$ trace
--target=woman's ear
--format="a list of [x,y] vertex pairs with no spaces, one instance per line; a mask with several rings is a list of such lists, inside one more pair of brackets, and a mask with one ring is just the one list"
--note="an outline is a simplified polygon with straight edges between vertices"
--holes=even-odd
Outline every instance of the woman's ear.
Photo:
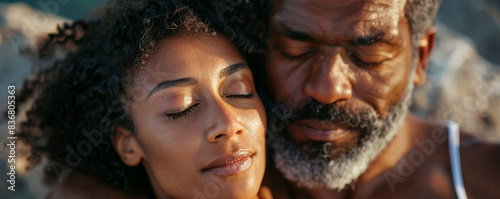
[[144,154],[142,148],[137,139],[135,135],[132,134],[132,132],[121,127],[116,127],[116,134],[111,134],[111,140],[114,148],[119,155],[121,159],[126,165],[131,166],[135,166],[139,164],[143,158]]
[[418,86],[422,85],[425,81],[426,77],[426,73],[433,48],[434,48],[435,42],[436,29],[433,27],[428,30],[420,40],[418,43],[418,54],[417,67],[415,72],[416,72],[414,80],[414,86]]

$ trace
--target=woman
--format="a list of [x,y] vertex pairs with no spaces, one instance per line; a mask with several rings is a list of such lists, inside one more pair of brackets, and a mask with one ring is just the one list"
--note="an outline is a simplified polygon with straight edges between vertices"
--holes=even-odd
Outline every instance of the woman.
[[49,182],[61,181],[47,197],[52,198],[67,198],[83,194],[72,190],[89,180],[97,179],[112,187],[143,196],[162,198],[256,198],[265,169],[265,150],[264,135],[266,120],[263,106],[256,92],[251,71],[237,49],[228,38],[236,38],[236,44],[241,50],[245,45],[245,38],[240,38],[236,31],[227,26],[227,20],[218,17],[217,12],[207,6],[211,2],[150,0],[138,1],[117,0],[109,3],[102,18],[89,22],[79,21],[60,29],[59,34],[52,35],[46,48],[41,51],[43,56],[50,57],[52,51],[69,53],[49,67],[38,72],[34,78],[26,81],[18,100],[22,104],[34,97],[32,106],[27,113],[27,121],[22,124],[21,133],[24,140],[32,146],[33,164],[37,164],[42,157],[47,157],[46,178]]

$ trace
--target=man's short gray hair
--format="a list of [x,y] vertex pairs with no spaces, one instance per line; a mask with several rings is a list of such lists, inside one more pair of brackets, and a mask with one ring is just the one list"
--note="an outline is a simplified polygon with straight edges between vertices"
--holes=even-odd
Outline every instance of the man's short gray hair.
[[408,21],[414,50],[416,50],[417,44],[421,38],[435,23],[440,5],[441,5],[442,0],[407,0],[405,7],[405,16]]

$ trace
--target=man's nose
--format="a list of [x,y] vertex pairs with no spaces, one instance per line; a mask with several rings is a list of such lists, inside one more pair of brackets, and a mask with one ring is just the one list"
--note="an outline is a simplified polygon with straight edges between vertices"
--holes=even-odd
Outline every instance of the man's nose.
[[343,61],[341,54],[341,50],[338,48],[330,51],[324,54],[323,57],[318,58],[317,62],[311,68],[305,84],[303,88],[303,92],[317,101],[324,104],[332,104],[341,101],[349,100],[352,96],[352,87],[348,77],[349,66]]
[[212,106],[214,106],[211,112],[213,116],[211,120],[211,126],[207,129],[206,133],[207,139],[210,143],[215,143],[223,139],[229,139],[233,136],[243,134],[244,130],[242,123],[238,119],[237,114],[235,108],[231,105],[224,102],[217,102]]

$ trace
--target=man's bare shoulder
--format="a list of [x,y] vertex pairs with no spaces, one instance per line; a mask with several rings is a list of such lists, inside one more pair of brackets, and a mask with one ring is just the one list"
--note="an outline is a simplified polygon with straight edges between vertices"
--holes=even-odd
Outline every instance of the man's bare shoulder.
[[118,199],[141,198],[147,198],[145,197],[138,197],[130,196],[127,192],[120,190],[114,188],[105,183],[100,181],[94,177],[80,174],[73,173],[67,177],[61,182],[56,183],[52,189],[44,198],[47,199],[64,199],[68,198],[81,199],[98,199],[113,198]]
[[[500,198],[500,170],[500,143],[487,142],[478,138],[475,134],[465,130],[460,130],[460,154],[463,180],[467,194],[472,198]],[[412,139],[419,141],[414,141],[413,149],[420,150],[427,155],[428,164],[421,165],[422,171],[431,171],[436,166],[441,168],[440,170],[444,176],[449,176],[449,180],[453,187],[452,181],[449,146],[448,130],[445,124],[431,120],[419,118],[415,116],[410,116],[411,126],[413,128]]]
[[478,198],[491,198],[491,196],[500,197],[500,178],[500,143],[495,143],[487,142],[477,138],[466,132],[461,132],[461,143],[460,152],[462,167],[462,171],[464,183],[468,195],[477,197]]

